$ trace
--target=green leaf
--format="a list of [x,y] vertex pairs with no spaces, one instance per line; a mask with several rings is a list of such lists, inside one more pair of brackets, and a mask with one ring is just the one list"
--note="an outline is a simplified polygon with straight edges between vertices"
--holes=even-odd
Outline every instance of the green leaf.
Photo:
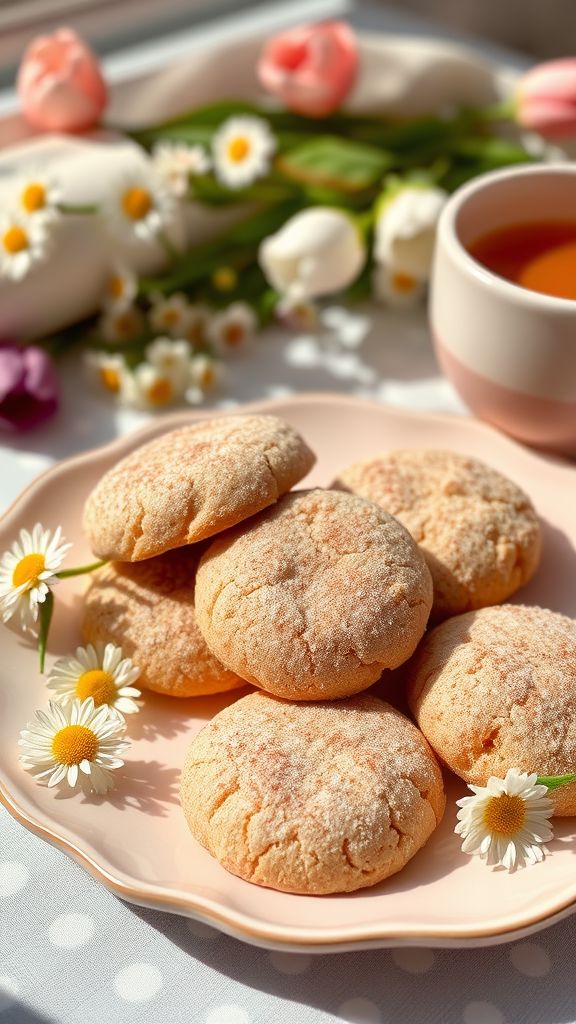
[[139,283],[140,294],[147,295],[156,291],[169,293],[180,288],[188,288],[209,277],[224,262],[238,271],[255,261],[259,244],[264,238],[278,230],[286,221],[304,205],[301,200],[294,199],[260,210],[231,228],[219,238],[191,249],[171,265],[165,275],[155,278],[142,278]]
[[38,641],[40,672],[44,673],[45,656],[48,637],[53,611],[54,601],[53,592],[49,590],[45,600],[40,606],[40,627]]
[[537,784],[547,786],[549,790],[553,790],[576,781],[576,774],[565,774],[567,775],[538,776],[536,780]]
[[321,136],[302,143],[276,159],[276,167],[285,177],[303,184],[337,190],[346,193],[354,193],[372,186],[394,165],[394,155],[385,150],[338,136]]

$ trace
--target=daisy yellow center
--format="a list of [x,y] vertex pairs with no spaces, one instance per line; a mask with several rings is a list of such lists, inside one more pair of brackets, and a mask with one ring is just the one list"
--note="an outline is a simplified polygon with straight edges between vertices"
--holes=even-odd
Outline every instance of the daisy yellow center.
[[235,288],[237,284],[237,274],[233,268],[225,267],[221,267],[214,272],[213,279],[213,284],[216,289],[220,291],[229,291]]
[[405,273],[398,272],[393,275],[393,285],[396,291],[405,294],[411,293],[414,289],[416,281],[413,277]]
[[177,324],[180,318],[180,315],[178,311],[174,309],[168,309],[164,311],[163,316],[164,323],[169,326]]
[[148,387],[147,396],[150,402],[156,405],[162,405],[168,403],[171,399],[173,395],[173,390],[170,381],[164,378],[160,378]]
[[68,766],[78,764],[85,759],[92,762],[98,751],[98,739],[93,731],[83,725],[69,725],[59,730],[54,736],[52,743],[52,753],[57,762]]
[[245,332],[242,326],[238,324],[230,324],[225,328],[224,335],[226,343],[233,347],[239,344],[243,340]]
[[122,208],[125,215],[130,219],[134,221],[138,221],[144,219],[148,214],[152,208],[152,198],[148,190],[141,187],[135,186],[126,190],[122,197]]
[[102,669],[93,669],[85,672],[78,678],[75,690],[75,695],[83,701],[88,697],[92,697],[96,706],[113,703],[117,693],[116,685],[112,674]]
[[46,189],[41,183],[33,182],[26,186],[23,191],[21,199],[24,209],[29,213],[33,213],[44,208],[46,204]]
[[484,811],[484,824],[490,832],[506,836],[513,836],[522,828],[526,817],[525,801],[519,796],[513,796],[502,794],[489,800]]
[[119,299],[123,297],[125,290],[124,281],[122,277],[118,275],[113,275],[109,282],[109,292],[113,299]]
[[241,163],[248,155],[250,151],[250,142],[245,136],[237,136],[228,143],[227,153],[230,160],[235,163]]
[[30,587],[37,583],[39,575],[45,570],[45,558],[43,554],[33,553],[25,556],[18,562],[13,571],[12,582],[14,587],[19,587],[23,585]]
[[2,243],[5,250],[11,254],[15,254],[27,249],[29,246],[29,239],[24,229],[17,225],[13,225],[4,232],[2,239]]
[[100,379],[105,389],[114,394],[118,393],[120,389],[120,379],[119,374],[115,369],[108,367],[103,367],[100,371]]
[[211,367],[207,367],[203,369],[200,380],[200,386],[204,389],[209,389],[215,382],[215,370]]

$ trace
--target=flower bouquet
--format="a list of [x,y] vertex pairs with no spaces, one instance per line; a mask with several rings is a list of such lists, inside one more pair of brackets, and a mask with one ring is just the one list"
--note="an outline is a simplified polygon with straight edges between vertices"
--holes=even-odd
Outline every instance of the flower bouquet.
[[[254,63],[265,96],[259,103],[223,98],[150,126],[122,126],[126,158],[110,162],[105,195],[94,179],[85,183],[82,203],[49,168],[22,165],[5,186],[0,235],[0,291],[23,304],[26,284],[48,282],[47,269],[61,247],[73,247],[66,226],[76,225],[75,246],[98,235],[102,254],[83,308],[26,349],[35,331],[20,330],[18,316],[8,316],[0,359],[0,425],[13,430],[34,425],[55,411],[58,391],[49,358],[79,343],[86,349],[86,364],[101,388],[127,405],[159,410],[180,402],[199,403],[217,384],[222,363],[248,347],[256,333],[274,318],[292,328],[311,330],[317,324],[321,299],[339,293],[347,302],[372,296],[392,308],[421,302],[429,278],[437,220],[447,195],[469,178],[499,166],[544,158],[549,151],[542,139],[563,139],[576,133],[576,73],[574,60],[557,61],[528,72],[508,99],[474,104],[464,92],[433,112],[399,114],[386,98],[364,110],[353,99],[367,53],[349,26],[339,21],[295,28],[267,41]],[[33,41],[23,59],[18,80],[23,115],[37,132],[79,133],[104,126],[108,90],[94,54],[72,31],[62,29],[53,36]],[[189,230],[190,211],[204,210],[213,228],[204,239]]]

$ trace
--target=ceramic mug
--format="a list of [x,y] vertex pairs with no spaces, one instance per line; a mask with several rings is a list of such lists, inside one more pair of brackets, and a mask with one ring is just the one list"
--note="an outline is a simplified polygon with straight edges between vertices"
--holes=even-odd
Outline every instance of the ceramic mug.
[[576,221],[576,165],[564,163],[509,168],[480,176],[458,190],[447,202],[439,221],[430,295],[430,323],[439,364],[469,407],[478,416],[527,444],[572,456],[576,455],[576,300],[564,299],[534,292],[502,278],[476,261],[466,248],[484,234],[509,225],[548,220]]

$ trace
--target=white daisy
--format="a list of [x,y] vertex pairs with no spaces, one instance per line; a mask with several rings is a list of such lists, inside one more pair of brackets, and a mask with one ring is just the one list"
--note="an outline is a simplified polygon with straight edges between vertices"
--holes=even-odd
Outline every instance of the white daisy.
[[207,174],[211,168],[211,161],[203,147],[199,145],[191,146],[181,143],[173,142],[162,142],[155,145],[152,155],[152,162],[157,175],[167,186],[174,196],[181,198],[188,193],[191,177]]
[[8,213],[0,216],[0,277],[6,277],[16,281],[20,280],[26,276],[33,265],[42,261],[46,258],[49,248],[49,236],[46,219],[26,217],[19,213]]
[[129,372],[122,355],[88,351],[85,355],[86,364],[95,376],[102,388],[111,394],[120,395],[123,390],[127,376]]
[[171,220],[174,212],[174,200],[167,188],[151,170],[148,174],[143,171],[121,181],[112,192],[107,204],[108,221],[112,231],[117,234],[146,241],[153,240],[163,231]]
[[36,780],[47,784],[49,789],[65,781],[72,788],[79,787],[83,792],[104,794],[115,785],[110,772],[124,764],[120,756],[130,744],[123,739],[126,729],[126,722],[122,715],[107,705],[96,708],[91,696],[82,702],[76,698],[66,706],[50,701],[47,710],[36,710],[34,719],[20,734],[19,746],[23,748],[19,760],[24,769],[32,772]]
[[182,338],[186,336],[185,332],[190,315],[190,305],[186,296],[182,293],[177,292],[167,297],[159,296],[155,298],[148,313],[149,322],[152,328],[160,332],[165,332],[173,337]]
[[245,303],[237,302],[214,314],[211,319],[207,329],[208,338],[215,350],[220,354],[228,355],[239,351],[247,346],[254,336],[257,325],[257,318],[253,309]]
[[129,385],[123,393],[123,398],[126,403],[136,408],[158,410],[171,405],[183,399],[187,385],[187,380],[176,380],[173,372],[167,372],[147,362],[143,362],[136,367],[130,378]]
[[376,266],[373,273],[372,282],[376,298],[389,307],[397,309],[408,308],[418,305],[423,299],[426,289],[426,283],[403,271],[396,270],[388,265],[382,264]]
[[100,319],[98,329],[102,338],[113,343],[130,342],[143,334],[145,327],[145,321],[143,313],[136,305],[118,305],[107,310]]
[[189,305],[186,315],[181,334],[180,336],[186,339],[195,347],[205,344],[207,338],[208,326],[212,316],[212,312],[208,306],[199,303]]
[[53,220],[57,219],[60,215],[58,205],[62,198],[61,190],[57,182],[40,170],[32,169],[27,175],[19,180],[16,187],[17,204],[20,214],[26,217],[36,217],[40,216]]
[[512,871],[518,866],[543,860],[547,849],[542,845],[553,837],[549,821],[553,811],[553,804],[548,795],[548,786],[537,783],[537,774],[528,774],[511,767],[503,780],[492,776],[485,787],[469,785],[474,795],[456,801],[460,808],[455,832],[463,838],[462,850],[467,853],[478,854],[490,865],[502,865]]
[[45,601],[51,587],[56,581],[55,575],[72,544],[63,542],[60,527],[53,531],[45,529],[38,522],[30,532],[23,528],[9,551],[3,554],[0,560],[0,609],[4,623],[8,622],[13,616],[17,615],[20,628],[36,633],[39,613],[38,605]]
[[137,294],[138,283],[136,275],[129,267],[118,264],[111,268],[106,280],[102,302],[103,309],[110,310],[131,306]]
[[261,118],[249,115],[243,115],[227,119],[213,136],[212,148],[215,173],[220,182],[231,189],[243,188],[268,173],[272,157],[277,145],[268,123]]
[[157,369],[173,376],[177,384],[181,382],[181,388],[185,389],[185,383],[189,374],[189,367],[191,355],[191,347],[188,341],[181,339],[176,340],[164,337],[158,337],[145,348],[145,355],[148,362]]
[[54,664],[47,681],[47,687],[55,692],[55,700],[64,705],[77,698],[82,702],[91,696],[96,707],[105,704],[124,714],[133,713],[139,711],[139,704],[132,698],[141,696],[141,691],[132,686],[140,674],[140,669],[128,658],[122,658],[122,649],[111,643],[99,643],[77,648],[74,656],[63,657]]
[[204,354],[199,354],[192,357],[189,365],[190,379],[192,386],[200,392],[200,398],[205,394],[214,390],[219,382],[220,376],[220,364],[210,357]]

